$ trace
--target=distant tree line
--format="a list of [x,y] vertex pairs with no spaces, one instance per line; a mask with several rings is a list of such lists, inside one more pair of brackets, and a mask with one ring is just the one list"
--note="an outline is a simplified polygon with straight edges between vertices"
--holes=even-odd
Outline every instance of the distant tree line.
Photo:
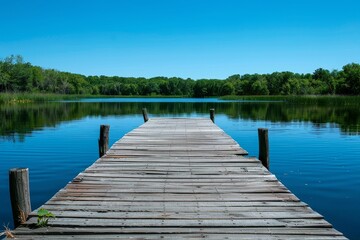
[[87,76],[71,73],[58,71],[53,69],[44,69],[38,66],[34,66],[28,62],[24,62],[22,57],[12,55],[0,61],[0,92],[17,92],[71,94],[112,95],[130,95],[137,96],[162,95],[166,96],[177,95],[193,97],[205,97],[231,95],[310,95],[314,94],[331,95],[335,94],[346,95],[360,95],[360,64],[353,63],[345,65],[340,71],[336,70],[329,71],[321,68],[317,69],[312,73],[302,74],[290,72],[276,72],[269,74],[257,74],[233,75],[224,80],[216,79],[206,79],[194,80],[189,78],[185,79],[174,77],[135,78],[131,77]]

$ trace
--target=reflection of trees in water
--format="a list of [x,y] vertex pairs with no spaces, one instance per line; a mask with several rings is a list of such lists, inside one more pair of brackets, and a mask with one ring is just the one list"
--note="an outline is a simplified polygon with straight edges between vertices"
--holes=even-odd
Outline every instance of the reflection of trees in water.
[[146,107],[150,114],[161,115],[186,115],[196,113],[208,114],[210,108],[215,108],[217,114],[224,114],[233,119],[258,120],[264,120],[274,122],[280,122],[299,121],[312,122],[313,124],[332,123],[338,124],[344,134],[360,134],[360,112],[356,106],[314,105],[300,105],[278,102],[227,102],[205,103],[164,102],[158,103],[147,102],[147,103],[130,102],[124,103],[119,102],[115,103],[89,103],[83,102],[61,103],[52,102],[52,103],[15,105],[0,105],[0,119],[1,123],[0,134],[5,139],[14,141],[16,137],[21,141],[24,135],[36,129],[40,129],[44,127],[52,127],[64,121],[70,121],[82,118],[86,116],[108,116],[141,114],[141,108]]

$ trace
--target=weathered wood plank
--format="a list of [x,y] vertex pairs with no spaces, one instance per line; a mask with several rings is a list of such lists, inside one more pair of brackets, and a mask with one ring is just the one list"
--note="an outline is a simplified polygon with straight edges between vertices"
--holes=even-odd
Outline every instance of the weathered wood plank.
[[160,203],[156,202],[142,202],[120,201],[116,201],[112,200],[106,201],[92,201],[70,200],[61,200],[53,198],[44,205],[74,205],[79,204],[89,206],[102,206],[107,209],[111,206],[117,207],[120,209],[129,208],[127,207],[147,206],[150,208],[156,206],[161,206],[166,208],[175,206],[187,208],[188,207],[200,208],[205,207],[211,207],[221,209],[233,207],[265,207],[269,208],[278,207],[304,207],[309,206],[305,203],[301,202],[284,202],[280,201],[276,202],[254,201],[249,202],[247,201],[233,201],[235,202],[227,201],[223,201],[201,202],[202,201],[194,202],[185,202],[180,200],[178,201],[164,202],[164,201]]
[[[303,218],[297,219],[224,219],[160,219],[116,219],[94,218],[85,218],[87,219],[72,217],[68,217],[66,218],[60,218],[50,219],[48,224],[51,228],[53,226],[62,227],[66,226],[71,227],[83,226],[92,227],[225,227],[229,226],[236,227],[311,227],[330,228],[331,226],[329,223],[322,219],[307,219]],[[32,217],[27,222],[28,225],[32,225],[36,224],[36,218]]]
[[[180,234],[196,234],[200,233],[215,234],[221,234],[225,233],[232,234],[257,234],[261,235],[276,234],[295,235],[299,235],[322,236],[341,236],[342,234],[330,228],[270,228],[245,228],[230,227],[224,228],[173,228],[169,227],[165,228],[164,227],[144,228],[138,227],[140,228],[122,228],[120,233],[129,234],[137,233],[144,234],[156,234],[160,233],[167,234],[175,233]],[[86,227],[71,228],[53,227],[47,229],[46,234],[52,235],[53,234],[59,234],[65,232],[76,234],[113,234],[119,233],[119,229],[110,227],[99,228],[95,229]],[[43,229],[31,229],[24,227],[17,228],[17,232],[25,234],[39,234],[43,233]]]
[[61,204],[47,204],[43,205],[47,210],[56,211],[79,211],[86,212],[90,211],[105,212],[156,212],[185,213],[209,213],[216,212],[214,213],[242,212],[240,213],[249,212],[261,213],[266,212],[288,212],[309,213],[313,213],[313,210],[307,207],[291,206],[265,207],[258,207],[254,206],[244,207],[243,206],[237,207],[221,206],[221,208],[218,206],[199,207],[195,206],[188,207],[190,206],[163,206],[160,204],[154,205],[156,206],[140,205],[141,206],[131,204],[125,205],[114,204],[110,204],[92,203],[91,205],[71,202],[73,203],[71,205]]
[[[290,212],[284,211],[262,212],[246,212],[232,213],[227,211],[219,212],[176,212],[168,210],[161,212],[126,212],[102,211],[97,210],[91,211],[87,209],[83,211],[68,211],[53,209],[52,213],[58,217],[56,218],[83,218],[88,219],[92,218],[107,219],[176,219],[185,219],[189,220],[194,219],[199,220],[216,219],[220,220],[225,219],[233,219],[231,220],[240,219],[296,219],[300,218],[307,219],[320,219],[324,218],[319,214],[314,212]],[[29,217],[36,217],[36,214],[30,214]]]
[[[245,239],[253,240],[255,239],[260,240],[264,239],[269,240],[277,240],[281,239],[298,240],[328,240],[337,239],[335,240],[347,239],[342,236],[328,236],[306,235],[301,234],[297,235],[286,235],[276,234],[276,235],[269,233],[267,235],[263,235],[253,234],[229,234],[225,233],[219,234],[179,234],[175,233],[167,234],[119,234],[93,233],[90,235],[85,234],[81,235],[76,234],[72,235],[60,235],[60,234],[56,236],[52,235],[47,235],[45,239],[59,239],[63,240],[70,239],[130,239],[144,240],[161,239],[175,239],[173,240],[182,239],[213,239],[217,240],[222,239],[232,239],[236,240],[241,239]],[[45,235],[33,235],[31,236],[25,236],[25,239],[43,239]]]

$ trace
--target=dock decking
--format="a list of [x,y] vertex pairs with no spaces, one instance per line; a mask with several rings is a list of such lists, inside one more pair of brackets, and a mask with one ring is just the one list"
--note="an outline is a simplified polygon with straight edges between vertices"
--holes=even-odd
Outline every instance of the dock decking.
[[337,231],[319,214],[315,212],[293,194],[270,173],[257,159],[244,157],[247,153],[236,142],[208,119],[160,119],[151,119],[143,125],[127,134],[113,145],[106,155],[99,159],[79,175],[63,189],[42,206],[56,215],[56,219],[50,219],[47,227],[39,228],[30,227],[37,221],[36,211],[32,212],[27,222],[14,231],[15,238],[98,239],[130,238],[137,239],[277,239],[347,239]]

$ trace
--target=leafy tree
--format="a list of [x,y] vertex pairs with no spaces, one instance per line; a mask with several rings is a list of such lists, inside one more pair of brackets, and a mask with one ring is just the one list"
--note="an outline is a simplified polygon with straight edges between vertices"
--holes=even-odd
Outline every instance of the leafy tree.
[[169,81],[163,80],[159,83],[159,90],[161,95],[169,95],[171,94],[170,83]]
[[283,93],[287,95],[298,95],[311,94],[313,93],[313,89],[309,80],[308,79],[293,77],[291,78],[290,78],[288,82],[284,84],[283,89]]
[[229,76],[226,80],[232,82],[236,82],[241,80],[241,76],[238,74],[233,75]]
[[267,82],[265,78],[264,77],[260,77],[260,78],[253,82],[251,86],[252,90],[252,94],[257,95],[268,95],[269,93],[268,87],[267,86]]
[[0,62],[0,92],[7,92],[9,90],[10,84],[10,75],[6,70],[6,64],[2,62]]
[[336,89],[336,82],[334,78],[331,74],[329,70],[325,70],[325,69],[320,68],[316,70],[315,70],[313,74],[313,79],[317,80],[324,84],[324,87],[321,89],[320,90],[321,93],[326,94],[334,94]]
[[207,80],[197,80],[194,86],[193,92],[194,90],[194,97],[203,97],[208,96],[208,87],[206,81]]
[[344,80],[346,94],[347,93],[354,95],[359,95],[360,93],[360,65],[355,63],[351,63],[353,64],[348,64],[343,67],[343,71],[341,75]]
[[235,91],[235,89],[234,85],[230,82],[225,82],[222,86],[220,90],[220,94],[221,96],[228,95],[233,95]]

